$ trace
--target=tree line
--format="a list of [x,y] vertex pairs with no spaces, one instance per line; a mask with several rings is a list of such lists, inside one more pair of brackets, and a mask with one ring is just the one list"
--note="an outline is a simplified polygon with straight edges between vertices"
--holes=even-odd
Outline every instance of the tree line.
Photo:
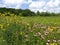
[[21,9],[8,8],[2,7],[4,8],[0,8],[0,13],[7,13],[7,17],[8,16],[10,15],[6,12],[9,12],[18,16],[18,15],[21,16],[59,16],[60,14],[60,13],[55,13],[51,12],[53,13],[47,12],[41,12],[37,11],[36,13],[28,9],[23,9],[25,10]]

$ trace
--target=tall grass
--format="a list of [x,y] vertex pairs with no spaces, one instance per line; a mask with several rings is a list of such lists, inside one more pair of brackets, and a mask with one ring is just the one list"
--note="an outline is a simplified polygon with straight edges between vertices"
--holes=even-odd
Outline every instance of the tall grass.
[[60,18],[58,17],[27,17],[13,16],[0,16],[0,45],[60,45]]

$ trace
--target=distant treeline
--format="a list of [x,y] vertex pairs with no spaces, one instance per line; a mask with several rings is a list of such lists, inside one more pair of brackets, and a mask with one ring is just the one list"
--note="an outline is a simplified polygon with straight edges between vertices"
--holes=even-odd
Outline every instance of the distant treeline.
[[10,12],[12,14],[23,16],[56,16],[60,15],[60,13],[53,13],[45,12],[41,12],[37,11],[36,13],[28,9],[23,9],[25,10],[21,9],[17,9],[11,8],[7,8],[3,7],[5,8],[0,8],[0,13],[7,13],[7,16],[9,16],[8,12]]

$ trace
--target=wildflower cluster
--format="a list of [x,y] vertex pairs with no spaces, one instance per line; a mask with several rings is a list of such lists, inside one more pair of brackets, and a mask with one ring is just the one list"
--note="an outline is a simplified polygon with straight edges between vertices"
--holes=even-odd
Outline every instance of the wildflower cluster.
[[[7,13],[10,15],[12,16],[1,16],[1,15],[5,15],[6,13],[5,14],[1,14],[0,12],[0,44],[3,45],[1,44],[6,45],[60,45],[60,25],[59,27],[56,23],[53,25],[46,25],[36,22],[32,22],[34,21],[31,22],[27,22],[25,19],[24,21],[24,17],[16,16],[13,17],[14,14]],[[3,42],[4,42],[4,43],[3,44]]]

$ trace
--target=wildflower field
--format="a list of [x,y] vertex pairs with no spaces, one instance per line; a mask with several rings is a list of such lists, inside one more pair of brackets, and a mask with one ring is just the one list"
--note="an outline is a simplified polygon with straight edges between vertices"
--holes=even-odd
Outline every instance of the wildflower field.
[[30,17],[26,17],[18,16],[14,16],[14,14],[9,14],[12,16],[5,16],[5,14],[0,14],[0,45],[60,45],[60,17],[57,16],[53,17],[54,16],[48,17],[39,17],[38,16],[36,17],[37,16],[32,17],[34,16]]

